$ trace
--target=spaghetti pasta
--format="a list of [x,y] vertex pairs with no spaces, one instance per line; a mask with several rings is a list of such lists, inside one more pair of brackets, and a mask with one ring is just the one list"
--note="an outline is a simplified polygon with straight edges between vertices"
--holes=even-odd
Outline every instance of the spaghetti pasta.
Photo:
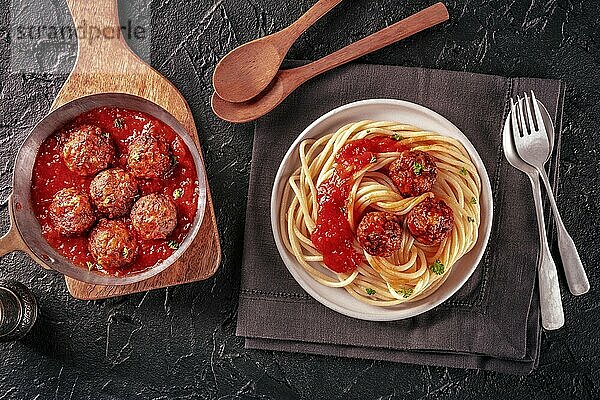
[[[279,222],[285,247],[315,280],[326,286],[341,287],[358,300],[377,306],[391,306],[424,298],[431,293],[445,281],[457,260],[473,248],[477,240],[480,217],[479,200],[482,182],[465,148],[456,139],[420,129],[414,126],[395,122],[365,120],[345,125],[336,131],[319,138],[303,140],[298,147],[300,166],[289,178],[283,194]],[[402,151],[423,151],[434,160],[437,175],[430,191],[412,197],[402,196],[389,175],[389,165],[401,157]],[[361,247],[357,237],[357,228],[363,216],[370,211],[382,211],[394,214],[402,224],[403,231],[396,250],[386,257],[369,254]],[[407,225],[407,215],[421,203],[431,198],[441,199],[451,209],[453,216],[452,228],[438,245],[426,245],[414,238]],[[333,248],[322,240],[336,235],[341,236]],[[347,146],[362,140],[376,144],[371,147]],[[344,219],[337,226],[334,217]],[[329,217],[323,217],[326,211],[331,213]],[[346,158],[340,157],[341,151]]]

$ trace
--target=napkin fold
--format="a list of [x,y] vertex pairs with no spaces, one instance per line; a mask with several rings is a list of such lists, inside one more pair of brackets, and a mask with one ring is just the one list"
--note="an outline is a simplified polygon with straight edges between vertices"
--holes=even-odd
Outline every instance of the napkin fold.
[[[505,160],[502,148],[502,128],[509,109],[509,99],[525,91],[534,90],[537,98],[545,104],[556,126],[556,146],[549,163],[549,171],[555,189],[558,173],[564,84],[555,80],[526,78],[509,78],[471,73],[383,65],[349,64],[305,83],[278,107],[256,123],[247,206],[242,274],[236,335],[245,337],[245,346],[251,348],[372,359],[439,366],[486,369],[515,374],[527,374],[538,365],[541,334],[539,300],[536,284],[536,268],[539,244],[533,198],[528,178]],[[321,115],[339,106],[355,101],[370,98],[390,98],[411,101],[436,111],[455,124],[472,142],[484,162],[492,185],[494,212],[492,231],[483,259],[467,283],[449,300],[432,310],[413,318],[391,322],[362,321],[341,315],[323,306],[308,295],[294,280],[283,263],[276,248],[270,223],[270,197],[276,171],[287,149],[304,128]]]

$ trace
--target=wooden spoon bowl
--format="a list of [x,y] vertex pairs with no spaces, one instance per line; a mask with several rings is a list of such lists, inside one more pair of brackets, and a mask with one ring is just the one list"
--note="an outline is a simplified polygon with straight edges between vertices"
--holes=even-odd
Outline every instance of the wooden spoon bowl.
[[213,84],[216,92],[223,99],[230,102],[245,102],[256,96],[267,87],[277,73],[282,62],[289,49],[301,34],[325,14],[343,0],[320,0],[315,4],[309,10],[290,26],[276,33],[254,40],[236,48],[223,57],[216,67],[213,76]]
[[267,87],[276,74],[287,51],[278,39],[279,35],[275,34],[264,38],[249,42],[235,49],[227,55],[217,64],[213,76],[213,83],[215,91],[231,102],[241,102],[246,101],[257,95]]

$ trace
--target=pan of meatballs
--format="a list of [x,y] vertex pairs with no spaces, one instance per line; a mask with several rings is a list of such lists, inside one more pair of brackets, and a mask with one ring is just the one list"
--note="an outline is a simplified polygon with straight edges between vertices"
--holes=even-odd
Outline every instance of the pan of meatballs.
[[18,153],[13,178],[13,192],[10,199],[11,229],[0,241],[0,256],[12,250],[23,250],[43,266],[84,282],[103,285],[124,285],[144,280],[164,270],[179,258],[192,242],[202,223],[206,202],[206,178],[200,155],[193,140],[178,121],[161,107],[145,99],[130,95],[106,93],[79,98],[53,111],[35,126]]

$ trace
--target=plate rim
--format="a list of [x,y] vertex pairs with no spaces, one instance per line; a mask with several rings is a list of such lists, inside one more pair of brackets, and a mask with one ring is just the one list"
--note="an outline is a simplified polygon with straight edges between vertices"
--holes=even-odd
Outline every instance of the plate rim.
[[[485,253],[490,236],[493,223],[494,206],[490,180],[484,163],[475,147],[459,128],[443,116],[435,111],[422,105],[404,100],[384,98],[374,98],[351,102],[335,108],[322,115],[311,123],[300,133],[289,147],[280,163],[275,176],[271,193],[270,208],[271,229],[277,249],[282,260],[288,271],[303,290],[319,303],[332,310],[344,315],[358,319],[372,321],[394,321],[410,318],[434,309],[454,295],[470,278],[479,265]],[[482,235],[480,234],[478,240],[482,240],[482,248],[476,257],[470,269],[456,286],[436,300],[410,309],[392,310],[384,307],[380,308],[391,312],[383,314],[376,314],[352,310],[341,306],[315,291],[304,280],[296,269],[301,268],[293,256],[287,250],[282,242],[279,224],[279,210],[283,193],[279,194],[285,166],[302,141],[319,125],[337,114],[353,108],[360,108],[374,105],[402,107],[426,114],[459,133],[463,137],[461,141],[471,158],[476,157],[477,161],[484,167],[482,171],[478,169],[482,184],[482,190],[489,193],[489,220]]]

